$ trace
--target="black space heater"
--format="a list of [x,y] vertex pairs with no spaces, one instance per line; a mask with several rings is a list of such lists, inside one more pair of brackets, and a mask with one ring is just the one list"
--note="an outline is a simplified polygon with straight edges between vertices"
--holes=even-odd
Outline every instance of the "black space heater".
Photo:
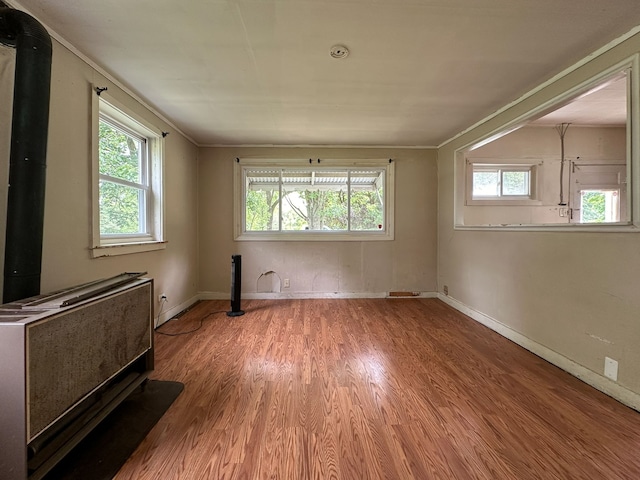
[[227,311],[227,315],[232,317],[244,315],[245,311],[241,310],[241,272],[242,268],[241,255],[232,255],[231,272],[231,311]]

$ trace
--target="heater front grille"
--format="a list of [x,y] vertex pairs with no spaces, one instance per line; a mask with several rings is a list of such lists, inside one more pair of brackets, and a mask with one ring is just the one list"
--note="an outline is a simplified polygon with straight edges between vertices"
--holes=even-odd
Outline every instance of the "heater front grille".
[[151,285],[148,283],[82,307],[44,319],[27,327],[28,392],[28,442],[32,440],[72,406],[151,348],[150,304],[149,299],[152,295]]

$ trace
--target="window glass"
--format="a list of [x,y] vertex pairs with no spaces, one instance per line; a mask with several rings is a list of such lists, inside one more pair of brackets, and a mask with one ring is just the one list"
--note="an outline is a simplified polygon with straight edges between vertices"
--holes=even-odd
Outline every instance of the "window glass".
[[339,234],[387,232],[387,206],[386,197],[387,167],[350,168],[342,166],[332,167],[327,165],[314,167],[241,167],[241,178],[244,194],[241,213],[243,221],[242,232],[251,233],[277,233],[283,235],[301,235],[309,237],[311,232],[332,238]]
[[145,171],[147,170],[146,139],[129,133],[123,128],[119,128],[115,121],[101,117],[99,125],[99,168],[100,174],[99,191],[100,235],[113,235],[148,234],[148,228],[145,214],[147,203],[147,188]]
[[363,231],[372,230],[379,230],[383,228],[384,222],[384,171],[352,171],[351,176],[351,229]]
[[132,182],[142,183],[142,176],[143,158],[146,157],[145,143],[144,139],[133,135],[113,125],[106,118],[101,118],[99,125],[99,168],[100,174],[118,178]]
[[595,223],[618,222],[620,214],[619,195],[619,190],[581,190],[580,218],[580,223]]
[[529,196],[529,171],[502,171],[502,195]]
[[499,196],[499,174],[497,170],[492,171],[485,170],[481,171],[473,171],[473,197],[495,197]]
[[283,191],[283,230],[309,230],[316,231],[339,230],[348,230],[347,219],[348,173],[344,171],[316,170],[306,171],[284,170],[282,175]]
[[141,233],[145,233],[144,222],[144,212],[145,198],[140,189],[103,180],[100,180],[100,234],[123,234],[127,235]]
[[531,167],[527,166],[523,167],[502,167],[498,165],[471,165],[473,172],[471,177],[472,181],[472,198],[487,198],[512,197],[516,196],[529,198],[531,190]]
[[246,199],[245,200],[245,223],[247,231],[275,231],[279,230],[280,207],[280,174],[279,170],[273,169],[265,170],[254,170],[247,173],[245,180]]

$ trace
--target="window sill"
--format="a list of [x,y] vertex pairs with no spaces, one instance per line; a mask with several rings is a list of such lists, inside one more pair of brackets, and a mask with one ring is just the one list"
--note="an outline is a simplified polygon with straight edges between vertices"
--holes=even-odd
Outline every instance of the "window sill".
[[387,241],[394,240],[394,233],[386,232],[376,232],[349,233],[329,232],[298,232],[276,233],[258,232],[244,233],[236,236],[235,241]]
[[454,224],[454,230],[479,231],[488,231],[551,232],[579,232],[602,233],[640,233],[640,226],[632,224],[592,224],[541,224],[537,225],[527,224],[499,224],[477,225],[468,225]]
[[466,206],[542,206],[542,201],[534,199],[521,198],[520,199],[504,197],[501,199],[495,198],[483,199],[479,199],[467,200]]
[[151,242],[127,243],[117,243],[93,247],[91,251],[93,258],[105,257],[121,255],[132,254],[165,249],[168,242],[164,241],[155,241]]

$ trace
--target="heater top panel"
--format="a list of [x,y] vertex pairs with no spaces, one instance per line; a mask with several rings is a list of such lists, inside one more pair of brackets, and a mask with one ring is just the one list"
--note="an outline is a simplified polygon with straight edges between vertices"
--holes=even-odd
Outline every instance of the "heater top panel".
[[142,277],[146,272],[138,273],[123,273],[112,277],[91,282],[54,292],[0,305],[0,325],[21,323],[26,324],[37,321],[51,315],[82,304],[90,300],[94,300],[106,295],[113,294],[126,288],[136,281],[140,282]]

